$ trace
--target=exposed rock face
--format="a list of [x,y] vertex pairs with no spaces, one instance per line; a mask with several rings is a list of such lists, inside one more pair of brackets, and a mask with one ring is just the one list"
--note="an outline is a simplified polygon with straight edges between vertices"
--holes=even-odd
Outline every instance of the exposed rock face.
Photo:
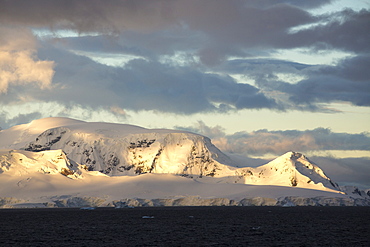
[[221,163],[231,163],[232,161],[212,144],[208,138],[198,135],[190,133],[179,133],[163,132],[130,134],[122,136],[118,138],[102,134],[87,133],[71,130],[65,127],[61,127],[48,130],[39,135],[35,140],[27,145],[26,150],[35,152],[53,149],[62,149],[70,159],[87,166],[90,171],[99,171],[108,175],[132,175],[146,173],[169,173],[192,177],[195,176],[199,177],[208,176],[212,177],[225,175],[224,172],[229,169]]
[[[338,187],[321,169],[302,154],[294,152],[289,152],[262,166],[253,168],[249,167],[236,168],[231,160],[212,144],[209,138],[188,132],[172,130],[152,130],[130,125],[99,123],[89,123],[67,119],[53,119],[37,120],[32,123],[0,131],[0,178],[2,197],[0,201],[0,207],[36,207],[123,206],[193,206],[197,205],[240,206],[256,205],[294,206],[301,205],[324,206],[370,206],[370,190],[362,191],[355,187]],[[26,199],[34,193],[33,202]],[[152,193],[157,193],[158,199],[151,197]],[[204,198],[199,197],[197,193],[203,193]],[[142,195],[144,199],[136,199]],[[116,199],[109,199],[111,195]]]
[[[192,178],[212,177],[219,178],[219,182],[252,184],[257,185],[273,185],[297,187],[315,189],[325,189],[340,190],[337,184],[331,181],[320,168],[308,160],[304,155],[293,152],[289,152],[263,166],[255,168],[235,168],[231,160],[212,144],[209,138],[199,135],[187,132],[171,130],[152,130],[130,125],[102,123],[94,123],[78,122],[64,119],[63,122],[72,124],[48,129],[34,137],[33,141],[27,143],[23,148],[28,151],[39,152],[50,150],[62,150],[68,159],[83,166],[90,171],[98,171],[109,176],[138,175],[146,173],[155,173],[174,174]],[[74,173],[73,169],[65,168],[60,172],[68,177]],[[24,129],[18,136],[27,136],[29,141],[28,129]],[[50,126],[41,120],[37,120],[38,125]],[[18,138],[17,143],[24,143],[24,141]]]
[[53,149],[62,149],[71,160],[86,166],[89,171],[98,171],[109,176],[124,175],[139,175],[145,173],[163,173],[174,174],[192,178],[212,177],[219,178],[221,182],[232,183],[242,183],[260,185],[274,185],[309,188],[314,189],[326,189],[339,190],[338,186],[328,178],[320,168],[308,160],[304,155],[293,152],[289,152],[263,166],[255,168],[235,168],[232,161],[211,143],[210,138],[187,132],[164,130],[151,130],[129,125],[93,123],[79,123],[78,125],[66,126],[49,129],[42,133],[24,148],[35,152]]
[[288,152],[265,165],[254,168],[242,168],[237,170],[236,172],[239,176],[239,181],[242,180],[247,184],[256,184],[260,185],[267,184],[272,184],[284,186],[300,187],[316,189],[324,188],[329,188],[335,190],[340,190],[338,185],[330,180],[318,166],[312,163],[302,154],[294,152]]

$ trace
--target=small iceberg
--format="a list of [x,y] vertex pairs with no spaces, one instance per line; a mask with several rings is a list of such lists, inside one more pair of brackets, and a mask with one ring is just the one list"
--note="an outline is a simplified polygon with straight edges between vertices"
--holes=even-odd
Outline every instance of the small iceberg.
[[287,202],[286,203],[281,206],[283,207],[295,207],[296,205],[292,202],[289,201]]
[[124,205],[119,205],[114,208],[116,209],[129,208],[136,208],[134,206]]
[[81,207],[80,210],[95,210],[95,207]]

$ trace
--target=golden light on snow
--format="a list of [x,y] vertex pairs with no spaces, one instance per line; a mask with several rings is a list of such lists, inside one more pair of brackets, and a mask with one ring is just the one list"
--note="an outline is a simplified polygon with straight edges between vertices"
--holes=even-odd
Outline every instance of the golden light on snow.
[[302,154],[295,152],[288,152],[265,164],[258,167],[235,167],[229,158],[213,146],[206,137],[186,132],[167,130],[151,130],[131,125],[104,123],[91,123],[65,118],[44,118],[0,132],[0,158],[1,168],[0,191],[2,196],[9,197],[1,207],[79,207],[88,205],[94,207],[112,205],[116,207],[149,205],[154,206],[255,206],[336,205],[367,205],[361,194],[348,196],[344,192],[355,189],[350,187],[343,190],[325,174],[320,167],[312,163]]

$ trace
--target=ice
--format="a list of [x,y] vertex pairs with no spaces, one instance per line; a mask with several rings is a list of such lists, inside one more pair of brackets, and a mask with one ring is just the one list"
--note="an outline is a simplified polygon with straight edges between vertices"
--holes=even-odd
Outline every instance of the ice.
[[95,207],[82,207],[79,209],[84,210],[95,210]]
[[368,191],[362,191],[354,187],[340,187],[327,176],[322,169],[300,153],[289,152],[262,166],[236,168],[232,160],[213,145],[209,138],[188,132],[158,129],[154,130],[129,125],[102,123],[90,123],[64,118],[48,118],[0,131],[0,203],[0,207],[98,207],[109,206],[118,208],[127,207],[156,206],[274,206],[310,205],[315,206],[335,205],[340,206],[369,205],[370,197]]

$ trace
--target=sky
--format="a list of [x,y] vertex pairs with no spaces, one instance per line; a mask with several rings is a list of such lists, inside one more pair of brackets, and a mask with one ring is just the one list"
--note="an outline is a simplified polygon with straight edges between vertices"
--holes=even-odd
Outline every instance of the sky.
[[302,152],[315,157],[334,172],[346,166],[358,175],[370,171],[370,0],[364,0],[227,0],[92,0],[88,1],[48,0],[0,0],[0,125],[3,129],[44,117],[59,116],[89,121],[100,121],[132,124],[150,128],[173,128],[191,131],[208,136],[221,150],[232,154],[260,158],[271,158],[291,150]]

